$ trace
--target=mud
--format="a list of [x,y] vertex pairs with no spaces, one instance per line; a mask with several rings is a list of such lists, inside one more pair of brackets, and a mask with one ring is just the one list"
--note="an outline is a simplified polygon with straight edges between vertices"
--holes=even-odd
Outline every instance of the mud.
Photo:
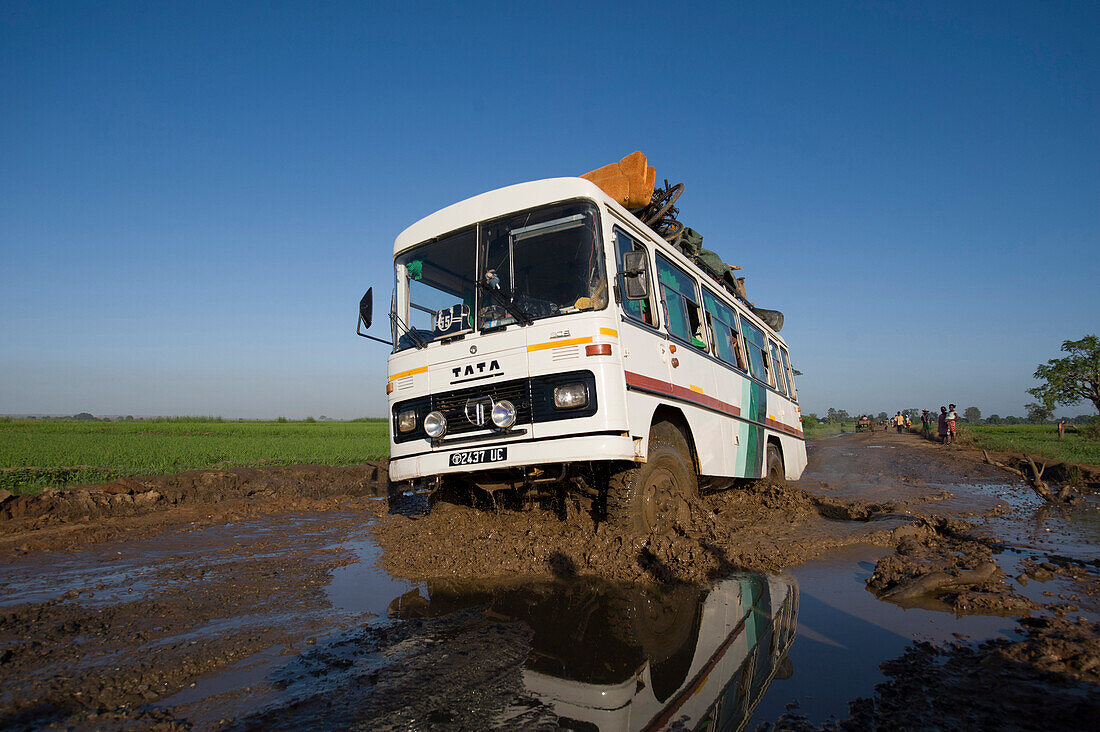
[[90,543],[148,534],[183,524],[208,525],[278,512],[312,510],[328,511],[360,502],[355,499],[386,495],[386,461],[350,466],[301,465],[190,471],[171,475],[126,477],[108,483],[61,489],[48,488],[36,495],[9,495],[0,500],[0,551],[36,551],[79,548]]
[[[694,725],[708,719],[707,694],[725,694],[744,724],[764,694],[767,709],[786,699],[791,711],[766,718],[783,729],[1077,727],[1097,714],[1100,565],[1095,501],[1073,509],[1043,507],[1026,487],[973,454],[904,435],[859,434],[811,443],[811,468],[796,486],[754,485],[700,497],[671,536],[622,537],[571,502],[557,512],[536,506],[482,510],[445,503],[384,500],[384,465],[239,469],[140,478],[2,501],[0,519],[0,728],[300,728],[583,728],[531,680],[560,676],[630,691],[633,708],[664,724]],[[794,630],[798,587],[780,612],[765,600],[806,562],[855,552],[874,552],[857,580],[869,620],[857,623],[824,603],[804,596],[795,646],[808,642],[822,669],[801,687],[820,699],[806,715],[782,685],[792,669],[771,635]],[[855,627],[847,657],[867,682],[829,693],[834,643]],[[887,617],[899,627],[877,657],[867,643]],[[843,558],[818,585],[851,581]],[[938,628],[934,641],[903,645],[920,628]],[[755,604],[750,624],[734,612],[739,596]],[[703,664],[718,648],[736,655],[718,666]],[[950,628],[968,629],[976,641],[948,640]],[[727,682],[755,690],[739,697],[721,686]],[[751,626],[756,646],[736,640]]]
[[626,536],[575,507],[564,519],[547,510],[482,510],[441,502],[425,515],[392,515],[372,528],[383,551],[381,566],[393,575],[419,580],[441,577],[476,578],[521,574],[535,576],[599,576],[610,580],[705,584],[737,570],[775,571],[803,562],[828,550],[857,543],[891,546],[901,538],[925,533],[929,530],[900,512],[900,504],[882,505],[836,498],[819,499],[799,488],[761,483],[702,497],[691,504],[690,516],[667,535]]

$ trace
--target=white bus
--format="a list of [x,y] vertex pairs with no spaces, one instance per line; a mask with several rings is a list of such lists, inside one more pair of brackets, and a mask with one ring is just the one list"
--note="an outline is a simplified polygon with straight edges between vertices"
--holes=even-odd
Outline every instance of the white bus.
[[[390,314],[393,351],[388,360],[388,398],[390,414],[390,479],[398,490],[438,489],[450,485],[493,490],[562,486],[593,499],[611,522],[640,533],[664,529],[686,510],[685,496],[745,479],[798,480],[806,465],[806,453],[788,345],[758,314],[588,180],[559,178],[520,184],[481,194],[430,215],[401,232],[394,244],[395,283]],[[371,291],[360,303],[360,323],[371,326]]]

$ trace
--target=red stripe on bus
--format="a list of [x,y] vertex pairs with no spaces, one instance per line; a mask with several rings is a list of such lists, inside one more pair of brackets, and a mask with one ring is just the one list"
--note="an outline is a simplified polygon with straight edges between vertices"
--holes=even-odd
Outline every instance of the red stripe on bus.
[[697,392],[687,388],[632,372],[626,371],[625,376],[627,385],[653,391],[686,401],[737,417],[742,413],[739,407],[724,402],[708,395]]
[[772,419],[766,419],[765,423],[767,427],[799,437],[803,437],[802,431],[784,424]]

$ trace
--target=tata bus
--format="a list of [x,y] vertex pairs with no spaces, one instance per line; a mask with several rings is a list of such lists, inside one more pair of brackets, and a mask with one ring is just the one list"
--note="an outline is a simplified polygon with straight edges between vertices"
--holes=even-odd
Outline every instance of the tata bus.
[[[756,479],[797,480],[806,466],[806,451],[789,345],[756,310],[589,181],[579,178],[555,178],[519,184],[481,194],[428,215],[399,234],[394,242],[394,284],[389,315],[391,334],[387,385],[390,438],[389,477],[396,491],[439,490],[448,486],[487,491],[554,488],[592,499],[597,512],[613,523],[638,532],[661,531],[682,518],[698,492]],[[360,326],[370,327],[374,306],[370,289],[360,302]]]

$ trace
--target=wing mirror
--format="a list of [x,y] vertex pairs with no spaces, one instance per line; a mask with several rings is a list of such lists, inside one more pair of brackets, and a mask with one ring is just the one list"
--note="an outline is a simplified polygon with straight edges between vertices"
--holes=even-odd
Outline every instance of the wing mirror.
[[361,323],[366,330],[370,328],[372,321],[373,301],[372,292],[373,288],[369,288],[360,301],[359,306],[359,314]]
[[362,331],[371,327],[373,311],[373,288],[369,288],[359,302],[359,318],[357,324],[357,335],[392,346],[392,342],[368,334]]
[[649,297],[650,287],[647,266],[647,257],[644,251],[633,250],[623,253],[623,265],[624,295],[627,300],[643,300]]

